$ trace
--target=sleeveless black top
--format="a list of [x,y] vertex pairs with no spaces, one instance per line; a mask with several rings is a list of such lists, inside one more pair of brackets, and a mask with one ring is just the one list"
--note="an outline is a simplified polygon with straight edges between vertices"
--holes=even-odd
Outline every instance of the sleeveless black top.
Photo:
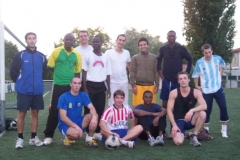
[[184,118],[186,114],[190,109],[194,108],[197,102],[196,98],[194,96],[194,89],[192,88],[190,88],[190,90],[189,94],[185,97],[182,96],[180,90],[180,88],[177,88],[177,95],[174,105],[173,112],[174,118],[175,120],[180,119],[184,119]]

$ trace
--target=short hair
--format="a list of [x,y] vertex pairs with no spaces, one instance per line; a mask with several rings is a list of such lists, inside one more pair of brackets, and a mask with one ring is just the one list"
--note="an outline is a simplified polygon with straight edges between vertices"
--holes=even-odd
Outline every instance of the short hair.
[[79,30],[78,35],[79,37],[79,33],[87,33],[88,37],[89,35],[89,34],[87,30]]
[[147,44],[148,46],[148,42],[147,38],[143,37],[141,38],[140,38],[138,42],[138,47],[139,45],[139,43],[143,41],[145,41]]
[[204,44],[201,49],[203,53],[204,49],[211,49],[212,51],[212,46],[209,44]]
[[98,35],[97,35],[92,38],[98,37],[100,40],[102,44],[103,42],[102,37]]
[[151,91],[147,90],[143,93],[143,97],[146,93],[151,93],[153,96],[153,93]]
[[118,94],[119,95],[125,97],[125,93],[121,90],[116,90],[114,93],[113,97],[115,98]]
[[177,78],[179,78],[179,76],[184,74],[187,75],[187,76],[190,80],[189,75],[189,73],[185,71],[182,71],[177,74]]
[[117,39],[121,36],[126,38],[126,35],[124,34],[119,34],[117,37]]
[[37,39],[37,35],[33,32],[28,32],[27,34],[26,32],[25,39],[26,40],[28,39],[26,38],[30,35],[34,35]]
[[174,32],[176,35],[176,32],[172,30],[170,30],[170,32],[169,30],[167,34],[171,32]]

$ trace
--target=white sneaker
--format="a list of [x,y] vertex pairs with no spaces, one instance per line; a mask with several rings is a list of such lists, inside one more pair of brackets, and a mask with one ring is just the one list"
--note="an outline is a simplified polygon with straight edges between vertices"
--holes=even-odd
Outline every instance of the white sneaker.
[[45,137],[43,144],[46,145],[50,145],[52,142],[52,138],[47,137],[46,139]]
[[157,136],[156,139],[157,144],[161,146],[164,146],[164,143],[163,136]]
[[24,140],[20,138],[19,137],[16,141],[15,149],[16,147],[16,149],[21,148],[23,148],[23,144]]
[[42,146],[43,144],[43,143],[36,135],[35,138],[30,139],[29,141],[29,145],[31,145]]
[[133,141],[127,141],[126,147],[127,146],[129,148],[135,148],[135,142]]
[[164,138],[167,139],[172,139],[172,138],[171,134],[166,131],[165,132],[163,135]]
[[94,133],[93,135],[93,139],[101,141],[102,139],[102,134],[100,133]]
[[221,130],[222,136],[224,138],[228,138],[227,133],[227,131],[225,130]]

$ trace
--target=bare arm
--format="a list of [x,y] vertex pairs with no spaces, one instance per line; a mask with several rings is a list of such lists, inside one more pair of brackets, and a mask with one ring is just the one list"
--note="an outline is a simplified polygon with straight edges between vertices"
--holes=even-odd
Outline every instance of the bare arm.
[[175,100],[177,95],[177,91],[176,89],[172,91],[171,90],[169,97],[167,105],[167,114],[170,121],[173,127],[177,126],[175,121],[174,118],[173,111]]
[[111,94],[110,89],[110,75],[107,75],[106,79],[107,87],[107,98],[110,98]]
[[76,125],[78,124],[76,124],[70,120],[67,116],[67,111],[60,108],[59,107],[59,112],[61,120],[67,125],[74,128],[80,128]]
[[202,90],[201,86],[197,85],[199,84],[199,78],[193,78],[195,88],[201,91],[202,91]]
[[107,126],[106,122],[104,120],[100,120],[99,127],[100,125],[101,131],[102,131],[108,134],[113,135],[113,134],[109,129]]
[[128,63],[126,64],[129,72],[130,70],[130,62],[126,62]]
[[86,85],[86,80],[87,72],[84,70],[82,70],[82,80],[83,90],[88,94],[87,88]]
[[96,127],[98,123],[98,116],[94,107],[92,103],[90,103],[87,107],[89,108],[90,112],[90,113],[92,116],[91,123],[90,121],[90,126]]

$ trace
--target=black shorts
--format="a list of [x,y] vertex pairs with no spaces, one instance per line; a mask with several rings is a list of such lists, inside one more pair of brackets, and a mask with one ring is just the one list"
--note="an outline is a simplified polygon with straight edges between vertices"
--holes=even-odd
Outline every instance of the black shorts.
[[17,96],[17,110],[23,111],[27,111],[31,109],[30,108],[34,110],[43,110],[44,108],[44,102],[42,93],[41,95],[26,95],[18,93]]

